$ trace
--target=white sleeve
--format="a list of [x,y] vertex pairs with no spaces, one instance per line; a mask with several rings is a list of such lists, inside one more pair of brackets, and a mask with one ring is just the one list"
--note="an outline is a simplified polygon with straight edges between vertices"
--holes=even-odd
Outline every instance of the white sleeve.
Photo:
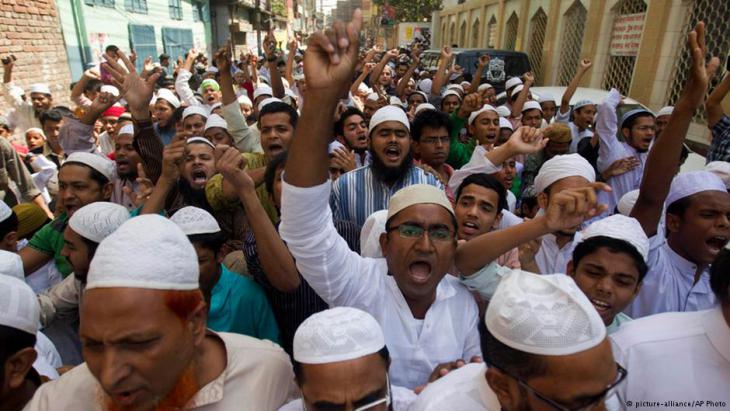
[[555,115],[554,120],[556,122],[566,123],[566,124],[570,122],[570,115],[572,111],[573,110],[569,110],[564,114],[562,114],[559,109],[558,109]]
[[178,73],[175,83],[175,90],[178,95],[183,102],[189,106],[194,106],[203,105],[195,98],[194,93],[190,86],[188,82],[192,76],[192,73],[185,69],[181,68]]
[[621,142],[617,139],[616,134],[618,130],[618,121],[616,113],[616,108],[620,102],[621,98],[620,92],[615,89],[611,89],[603,103],[598,106],[598,111],[596,117],[596,131],[600,139],[599,152],[597,167],[599,172],[603,172],[615,161],[625,157],[625,153]]
[[466,276],[461,275],[460,280],[469,290],[478,292],[483,300],[490,301],[503,277],[507,274],[512,271],[510,268],[500,266],[494,261],[493,261],[472,275]]
[[501,170],[501,165],[498,166],[493,164],[486,156],[487,152],[485,148],[481,146],[476,146],[470,159],[461,169],[454,171],[448,183],[448,186],[451,191],[455,193],[465,178],[466,179],[470,175],[479,173],[492,174]]

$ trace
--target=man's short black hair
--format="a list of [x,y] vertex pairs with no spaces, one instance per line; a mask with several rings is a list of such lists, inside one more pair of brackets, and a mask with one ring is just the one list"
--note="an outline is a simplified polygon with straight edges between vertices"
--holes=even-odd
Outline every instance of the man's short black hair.
[[[296,379],[296,380],[300,387],[304,382],[303,370],[302,369],[302,364],[296,360],[292,360],[293,365],[293,369]],[[386,371],[388,370],[390,363],[390,357],[389,352],[386,345],[376,353],[381,357],[385,364]]]
[[726,249],[722,249],[718,254],[713,263],[710,269],[710,285],[716,297],[722,305],[730,304],[730,250]]
[[178,123],[183,120],[182,119],[183,113],[186,107],[184,107],[180,106],[173,111],[170,124],[174,125]]
[[89,79],[84,88],[84,92],[99,92],[103,84],[101,80],[95,79]]
[[482,353],[488,366],[492,366],[511,376],[526,381],[530,379],[544,375],[547,371],[547,365],[541,356],[517,350],[506,345],[492,335],[485,325],[483,321],[479,321],[479,327]]
[[639,275],[637,284],[642,282],[648,270],[648,267],[644,259],[635,247],[625,241],[605,236],[598,236],[587,239],[576,246],[572,255],[573,266],[577,268],[580,261],[586,256],[596,251],[601,248],[606,248],[613,253],[621,253],[628,254],[632,259]]
[[165,53],[163,53],[159,55],[159,61],[165,60],[166,59],[170,59],[170,56],[167,54]]
[[53,107],[52,109],[45,111],[40,114],[40,121],[43,126],[48,121],[59,122],[63,120],[63,115],[61,111]]
[[194,244],[198,244],[205,248],[213,251],[216,256],[217,256],[226,240],[225,234],[221,231],[215,233],[197,234],[187,236],[190,242]]
[[75,116],[74,112],[68,107],[63,105],[58,105],[51,108],[61,114],[61,116],[70,118],[74,118]]
[[74,161],[67,161],[62,164],[59,170],[68,165],[77,165],[82,166],[86,168],[90,171],[90,178],[98,183],[100,187],[102,187],[111,182],[109,179],[97,170],[83,163]]
[[[9,357],[26,348],[34,348],[36,341],[36,336],[34,335],[9,326],[0,325],[0,366],[3,366]],[[0,375],[0,380],[2,380],[2,375]]]
[[360,116],[364,121],[365,117],[362,111],[355,107],[347,107],[345,111],[341,115],[334,125],[334,136],[344,136],[344,124],[347,119],[352,116],[356,115]]
[[687,196],[675,201],[667,206],[666,214],[673,214],[683,218],[685,211],[690,207],[692,200],[691,196]]
[[626,128],[630,129],[634,128],[633,127],[637,122],[639,118],[650,117],[654,118],[654,115],[648,112],[640,112],[633,115],[624,121],[621,126],[622,129]]
[[424,128],[428,127],[434,129],[445,128],[450,137],[452,129],[451,123],[447,114],[437,110],[427,109],[419,112],[415,117],[411,125],[410,130],[411,136],[414,141],[419,141]]
[[270,160],[266,167],[264,177],[265,185],[267,192],[272,196],[274,192],[274,185],[276,173],[277,170],[282,169],[285,165],[287,160],[288,154],[287,152],[282,152],[277,155]]
[[19,221],[15,212],[11,210],[11,213],[9,217],[2,221],[0,221],[0,241],[11,232],[17,232],[19,225]]
[[474,184],[495,191],[498,195],[497,214],[498,214],[508,207],[507,200],[507,192],[503,184],[494,176],[483,173],[478,173],[470,175],[464,179],[457,189],[456,196],[456,200],[457,204],[462,192],[462,190],[469,185]]
[[277,101],[265,105],[258,114],[259,124],[263,116],[270,114],[279,113],[285,113],[289,115],[290,125],[295,129],[298,121],[298,114],[296,110],[290,105],[286,103]]

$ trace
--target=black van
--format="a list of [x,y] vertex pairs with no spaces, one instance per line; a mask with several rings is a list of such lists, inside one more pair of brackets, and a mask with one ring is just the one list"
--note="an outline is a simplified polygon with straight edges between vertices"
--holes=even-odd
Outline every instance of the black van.
[[[506,80],[512,77],[520,77],[526,72],[531,70],[528,58],[525,53],[505,50],[466,48],[457,48],[452,50],[455,57],[456,64],[464,68],[464,73],[474,74],[478,66],[478,60],[481,55],[488,54],[490,57],[490,62],[488,67],[482,74],[482,82],[490,83],[495,89],[497,93],[504,91],[504,84]],[[437,70],[441,50],[436,49],[432,49],[424,52],[421,57],[421,62],[423,67],[430,70]]]

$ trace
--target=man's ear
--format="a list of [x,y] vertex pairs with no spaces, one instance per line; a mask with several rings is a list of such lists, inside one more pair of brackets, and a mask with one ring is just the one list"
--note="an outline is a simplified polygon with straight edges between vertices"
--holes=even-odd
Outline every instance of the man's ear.
[[114,187],[113,183],[109,182],[102,187],[102,191],[103,197],[105,201],[109,201],[111,199],[113,192]]
[[207,305],[204,299],[202,299],[189,318],[188,323],[196,346],[200,346],[202,344],[206,334],[207,324]]
[[7,385],[12,389],[17,389],[22,385],[33,364],[37,357],[37,351],[32,347],[27,347],[13,354],[5,361],[4,368],[4,380],[7,381]]
[[544,210],[547,210],[548,204],[549,203],[548,199],[548,195],[543,192],[542,192],[538,194],[537,198],[539,207]]
[[0,250],[4,250],[15,253],[16,251],[18,238],[17,237],[17,231],[11,231],[6,234],[3,238],[0,238]]
[[381,247],[381,252],[384,258],[385,257],[387,256],[387,248],[389,240],[388,238],[388,234],[385,232],[381,234],[379,238],[379,242]]
[[501,223],[503,215],[501,212],[496,216],[496,218],[492,225],[492,230],[498,230]]
[[679,231],[681,223],[681,216],[677,215],[676,214],[666,213],[666,226],[667,230],[671,233],[675,233]]
[[516,409],[517,404],[513,401],[511,393],[513,389],[511,386],[514,382],[511,378],[495,368],[488,366],[485,376],[487,383],[498,399],[503,410],[507,410]]

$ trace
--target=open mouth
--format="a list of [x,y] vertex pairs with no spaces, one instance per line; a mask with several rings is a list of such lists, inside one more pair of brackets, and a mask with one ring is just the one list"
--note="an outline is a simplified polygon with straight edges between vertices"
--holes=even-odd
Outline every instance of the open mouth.
[[199,184],[203,185],[206,184],[207,180],[207,174],[202,170],[193,170],[191,175],[193,184]]
[[602,318],[610,314],[612,306],[611,304],[605,301],[599,299],[591,298],[590,297],[590,301],[596,309],[599,314]]
[[76,211],[80,207],[76,204],[65,204],[64,207],[66,211],[66,213],[70,215],[71,214]]
[[280,144],[276,143],[273,143],[269,144],[268,148],[271,153],[277,153],[282,151],[283,150],[283,146]]
[[728,241],[728,237],[722,236],[715,236],[710,238],[705,242],[710,250],[714,253],[718,253],[727,245]]
[[414,282],[418,284],[423,284],[427,283],[431,275],[431,264],[427,262],[423,261],[417,261],[410,264],[409,271],[410,279]]
[[461,224],[462,229],[462,233],[467,236],[472,236],[478,233],[479,231],[479,226],[476,224],[472,222],[465,222]]
[[114,399],[115,403],[124,407],[129,407],[133,405],[137,400],[140,395],[141,390],[137,389],[136,390],[126,391],[121,391],[114,394],[112,396]]
[[209,95],[206,97],[206,101],[210,104],[215,103],[215,96],[211,95]]
[[397,162],[400,158],[400,151],[398,147],[396,146],[390,146],[386,148],[384,153],[386,160],[394,162]]

